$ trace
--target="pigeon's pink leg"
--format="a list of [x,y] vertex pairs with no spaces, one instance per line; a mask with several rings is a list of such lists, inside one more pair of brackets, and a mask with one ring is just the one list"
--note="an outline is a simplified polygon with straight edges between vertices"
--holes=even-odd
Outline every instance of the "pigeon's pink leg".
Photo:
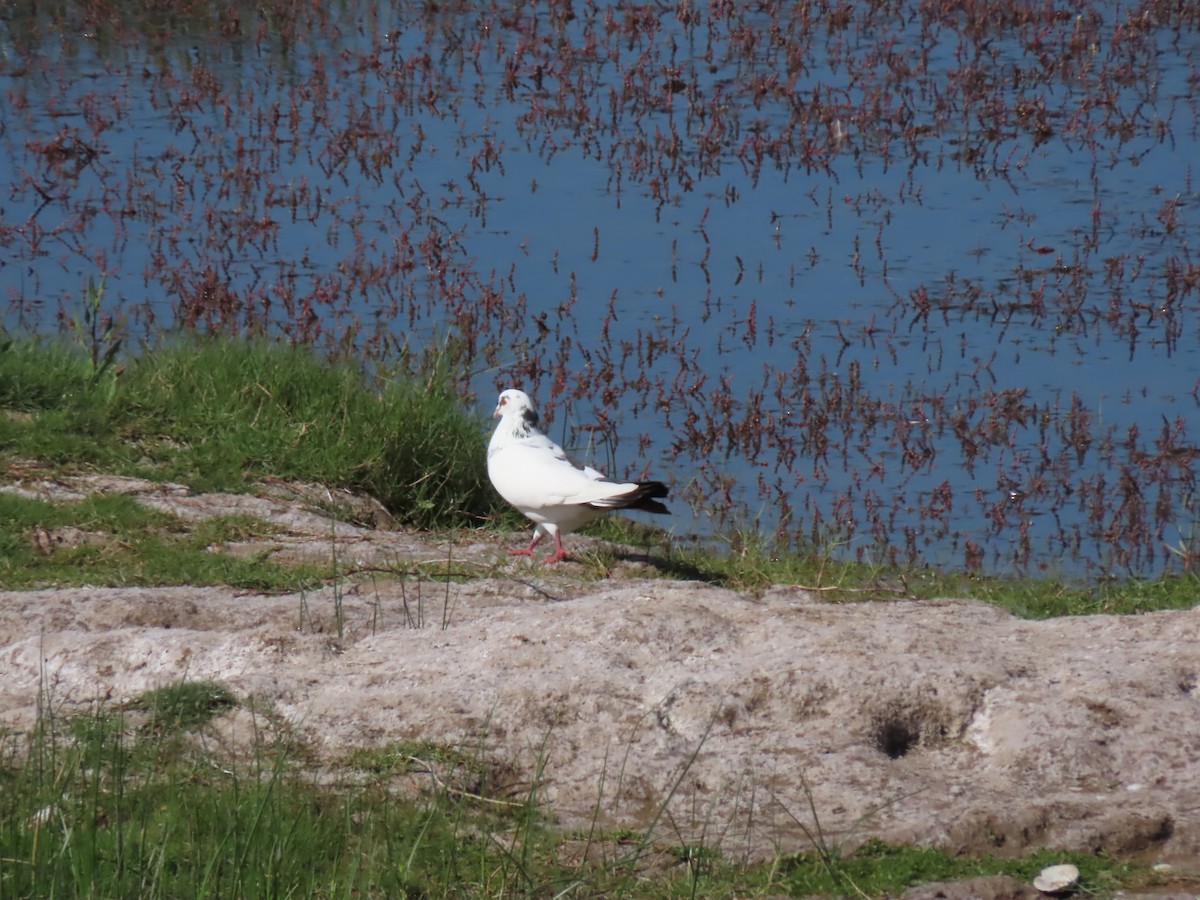
[[557,531],[555,534],[555,553],[545,558],[543,564],[547,565],[555,563],[567,557],[568,553],[562,545],[561,536]]
[[510,555],[532,556],[533,549],[540,539],[541,535],[539,531],[535,530],[532,540],[526,548],[516,548],[509,551]]

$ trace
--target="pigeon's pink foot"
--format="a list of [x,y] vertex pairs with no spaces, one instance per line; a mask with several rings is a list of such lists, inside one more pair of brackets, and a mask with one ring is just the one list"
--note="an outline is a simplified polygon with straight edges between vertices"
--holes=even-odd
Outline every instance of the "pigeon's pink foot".
[[520,556],[532,556],[534,547],[537,545],[541,536],[540,533],[535,532],[534,536],[530,543],[525,548],[514,548],[509,551],[509,555]]
[[556,563],[568,557],[568,554],[562,544],[560,535],[555,534],[555,552],[543,560],[543,565],[548,565]]

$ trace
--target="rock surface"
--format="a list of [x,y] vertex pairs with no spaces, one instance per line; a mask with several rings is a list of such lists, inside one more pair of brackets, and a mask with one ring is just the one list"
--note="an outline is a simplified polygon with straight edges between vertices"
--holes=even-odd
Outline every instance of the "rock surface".
[[[76,588],[0,593],[0,728],[28,729],[34,722],[40,696],[68,712],[98,701],[114,703],[179,679],[216,679],[275,712],[332,758],[351,748],[418,738],[483,751],[504,764],[513,796],[524,796],[532,784],[564,827],[654,827],[660,834],[763,855],[805,847],[815,838],[850,848],[867,838],[935,845],[955,852],[1010,854],[1041,846],[1106,852],[1195,872],[1200,842],[1200,608],[1132,617],[1095,616],[1032,622],[972,600],[829,603],[799,589],[779,586],[755,597],[698,583],[639,577],[637,566],[604,583],[580,583],[572,563],[547,573],[523,560],[508,562],[495,542],[460,543],[302,518],[294,499],[258,498],[285,522],[279,553],[327,552],[336,530],[341,553],[372,560],[416,546],[423,558],[499,560],[498,576],[447,585],[424,578],[371,581],[299,595],[262,596],[221,588]],[[161,509],[197,499],[162,492]]]

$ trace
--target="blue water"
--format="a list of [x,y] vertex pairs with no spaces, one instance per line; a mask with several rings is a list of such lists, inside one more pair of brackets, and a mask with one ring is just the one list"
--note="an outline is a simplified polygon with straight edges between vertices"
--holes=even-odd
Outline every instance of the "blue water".
[[85,283],[103,277],[105,309],[128,334],[164,327],[270,328],[322,342],[352,329],[364,355],[391,359],[455,336],[473,375],[463,387],[485,413],[498,387],[521,385],[540,401],[554,435],[616,475],[650,475],[673,482],[676,530],[722,541],[744,528],[842,556],[1076,576],[1159,572],[1188,562],[1166,548],[1195,548],[1195,437],[1200,427],[1200,269],[1196,260],[1197,18],[1110,2],[1069,9],[980,3],[991,19],[915,4],[837,11],[803,4],[656,8],[595,3],[467,10],[301,13],[293,28],[246,13],[236,30],[198,19],[99,24],[74,5],[0,22],[1,287],[8,329],[46,329],[79,318]]

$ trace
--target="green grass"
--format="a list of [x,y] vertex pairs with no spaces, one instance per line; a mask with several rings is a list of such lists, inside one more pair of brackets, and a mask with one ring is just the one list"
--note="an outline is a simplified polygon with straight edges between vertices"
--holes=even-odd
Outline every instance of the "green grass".
[[472,525],[496,513],[496,499],[485,479],[483,424],[457,401],[444,371],[422,376],[367,375],[346,360],[325,360],[312,351],[264,341],[197,338],[164,343],[97,373],[92,360],[79,347],[31,340],[0,340],[0,457],[36,460],[62,467],[89,467],[110,472],[181,482],[197,490],[240,490],[265,477],[302,480],[365,491],[379,500],[403,523],[420,529]]
[[204,725],[221,712],[236,706],[236,698],[222,683],[207,681],[185,681],[173,685],[148,691],[127,706],[133,709],[142,709],[150,715],[149,727],[158,730],[189,730]]
[[[893,897],[912,884],[1004,873],[1028,883],[1043,866],[1070,861],[1081,869],[1083,890],[1100,893],[1148,880],[1146,871],[1091,854],[1040,852],[1018,859],[952,856],[930,848],[895,847],[872,841],[846,857],[826,848],[754,862],[728,857],[719,845],[682,844],[669,833],[564,834],[547,827],[538,807],[539,784],[509,796],[492,795],[492,786],[504,784],[484,747],[446,748],[423,742],[400,743],[322,763],[277,723],[270,726],[218,682],[181,682],[148,692],[116,709],[99,708],[70,720],[55,717],[53,697],[44,698],[42,718],[30,736],[0,740],[0,897],[219,897],[234,898],[556,897],[705,898],[792,896]],[[228,714],[242,715],[257,725],[248,746],[233,752],[213,737]]]
[[[779,549],[752,536],[740,535],[724,548],[675,541],[671,536],[613,516],[587,529],[590,533],[647,556],[660,574],[757,594],[775,585],[797,585],[815,591],[830,602],[881,601],[904,599],[971,598],[986,601],[1027,619],[1096,614],[1133,614],[1176,609],[1190,609],[1200,603],[1200,571],[1167,574],[1153,580],[1111,579],[1089,584],[1063,582],[1053,578],[1006,578],[925,567],[894,568],[840,560],[817,550]],[[619,560],[612,551],[603,551],[578,555],[595,577],[605,577]]]
[[269,536],[270,530],[242,516],[212,519],[190,526],[170,515],[152,510],[125,495],[97,494],[80,501],[55,503],[0,492],[0,585],[12,589],[89,584],[101,586],[228,585],[248,590],[273,591],[297,590],[326,582],[335,574],[327,567],[308,565],[281,565],[264,558],[236,556],[211,549],[225,540],[244,539],[254,532]]
[[[74,724],[72,740],[55,734],[44,725],[21,754],[11,750],[2,770],[4,790],[0,795],[0,895],[18,897],[388,897],[429,896],[429,886],[490,874],[489,847],[484,838],[461,831],[451,806],[394,797],[373,783],[319,787],[303,775],[295,751],[285,742],[263,743],[249,759],[212,759],[185,735],[203,724],[190,716],[174,719],[174,731],[163,728],[129,734],[121,714],[98,714]],[[143,699],[148,708],[163,705],[161,696]]]
[[873,840],[866,843],[848,858],[831,860],[826,855],[813,851],[786,857],[780,864],[780,881],[792,895],[877,896],[894,895],[913,885],[1004,874],[1027,884],[1045,867],[1062,863],[1075,864],[1080,872],[1080,890],[1086,894],[1110,892],[1140,874],[1136,868],[1100,856],[1083,853],[1040,850],[1019,859],[1003,859],[992,857],[956,857],[932,848],[899,847]]

